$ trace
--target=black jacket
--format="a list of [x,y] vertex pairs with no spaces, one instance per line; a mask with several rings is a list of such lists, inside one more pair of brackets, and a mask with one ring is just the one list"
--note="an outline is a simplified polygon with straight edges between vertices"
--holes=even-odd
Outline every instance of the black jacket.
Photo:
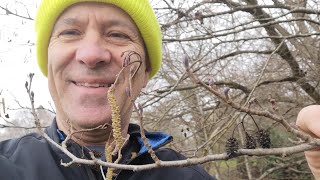
[[[65,167],[60,165],[61,161],[66,162],[71,161],[65,154],[48,142],[40,135],[33,133],[17,139],[13,139],[0,142],[0,179],[3,180],[103,180],[99,168],[87,165],[74,165],[70,167]],[[117,175],[113,178],[116,180],[199,180],[215,180],[199,166],[192,166],[180,168],[176,167],[155,169],[137,172],[130,171],[126,170],[116,171]],[[137,165],[154,163],[144,146],[140,135],[138,126],[131,124],[129,128],[130,139],[123,152],[122,164],[128,164]],[[158,157],[164,161],[177,160],[186,159],[182,155],[168,148],[159,148],[171,141],[172,137],[162,133],[147,133],[150,143],[155,150]],[[82,147],[72,142],[68,144],[68,150],[78,157],[90,157],[87,149]],[[57,129],[55,120],[52,125],[46,129],[46,133],[56,142],[60,143],[63,139],[62,134]],[[131,158],[133,151],[138,154],[135,158]]]

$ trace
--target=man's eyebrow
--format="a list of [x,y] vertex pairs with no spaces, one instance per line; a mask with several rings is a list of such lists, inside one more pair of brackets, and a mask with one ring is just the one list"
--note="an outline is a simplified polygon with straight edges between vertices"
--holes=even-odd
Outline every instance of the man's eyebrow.
[[63,19],[63,22],[66,24],[73,25],[77,24],[81,24],[81,23],[78,19],[74,18],[67,18]]
[[136,24],[133,24],[129,23],[131,24],[121,21],[112,20],[104,22],[104,26],[105,28],[110,27],[120,27],[127,28],[131,31],[135,33],[139,33],[137,32],[138,30],[135,25]]
[[[135,25],[135,24],[128,23],[123,21],[113,20],[110,20],[103,22],[103,28],[114,27],[119,27],[128,28],[130,31],[136,33],[134,34],[139,34],[138,30]],[[80,19],[74,18],[65,18],[58,22],[57,23],[55,27],[57,27],[65,25],[76,26],[80,26],[84,23],[79,20]],[[53,28],[55,29],[57,28]]]
[[80,26],[82,24],[81,21],[77,20],[79,19],[73,18],[64,18],[64,19],[57,21],[57,22],[54,27],[52,32],[55,32],[57,29],[58,28],[62,26],[62,27],[66,25],[75,26]]
[[57,25],[63,24],[68,25],[81,25],[82,24],[81,21],[80,21],[76,18],[66,18],[62,19],[62,21],[58,22]]

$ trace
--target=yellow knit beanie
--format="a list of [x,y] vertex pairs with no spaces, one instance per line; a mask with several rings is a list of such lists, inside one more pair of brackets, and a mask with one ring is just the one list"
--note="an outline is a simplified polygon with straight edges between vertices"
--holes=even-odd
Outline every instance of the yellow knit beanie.
[[125,11],[133,20],[138,28],[141,34],[147,49],[150,63],[151,67],[150,78],[154,76],[160,68],[162,59],[162,47],[161,30],[152,8],[147,0],[42,0],[37,13],[35,21],[36,37],[37,35],[36,46],[38,64],[43,74],[47,77],[47,67],[48,49],[49,41],[55,23],[57,19],[64,10],[68,7],[76,3],[83,2],[96,2],[109,3],[114,5]]

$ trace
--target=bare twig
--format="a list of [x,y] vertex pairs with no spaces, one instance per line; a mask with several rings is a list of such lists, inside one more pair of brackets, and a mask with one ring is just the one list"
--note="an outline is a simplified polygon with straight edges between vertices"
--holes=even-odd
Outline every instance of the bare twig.
[[34,19],[30,17],[29,12],[27,12],[28,14],[28,16],[24,16],[13,12],[11,11],[7,8],[0,6],[0,10],[1,9],[5,10],[6,14],[7,15],[11,15],[21,18],[29,20],[34,20]]
[[[127,165],[105,162],[99,159],[94,160],[82,159],[77,157],[70,152],[68,150],[52,140],[49,136],[45,134],[42,136],[52,144],[59,149],[69,157],[71,161],[67,163],[61,162],[61,164],[67,167],[73,164],[99,165],[104,166],[111,168],[126,170],[139,171],[148,170],[161,167],[181,167],[190,166],[194,165],[201,164],[212,161],[225,160],[230,159],[226,153],[210,155],[198,158],[190,158],[185,160],[169,161],[163,161],[159,164],[156,163],[144,165]],[[254,156],[279,155],[284,157],[293,154],[316,148],[320,145],[320,141],[319,140],[315,142],[315,145],[310,145],[309,143],[305,143],[298,145],[290,147],[277,148],[265,149],[253,149],[255,150],[247,149],[239,149],[236,156],[249,155]]]
[[39,133],[42,134],[43,134],[43,132],[41,128],[41,125],[40,120],[35,110],[34,103],[34,93],[35,92],[31,91],[32,82],[34,74],[35,73],[29,73],[28,77],[29,79],[29,80],[25,82],[25,87],[27,91],[29,98],[31,106],[31,112],[34,118],[35,124],[35,125],[37,128]]
[[138,108],[133,101],[133,106],[139,117],[140,127],[140,131],[141,137],[144,143],[148,150],[148,152],[151,156],[153,160],[154,160],[156,164],[160,166],[162,162],[156,155],[154,151],[149,143],[144,131],[143,121],[143,117],[141,113],[141,108]]

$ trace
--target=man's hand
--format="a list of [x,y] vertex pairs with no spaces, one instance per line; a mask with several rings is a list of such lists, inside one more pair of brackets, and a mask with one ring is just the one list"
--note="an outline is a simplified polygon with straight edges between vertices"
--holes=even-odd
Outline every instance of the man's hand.
[[[309,134],[314,137],[319,138],[320,138],[320,105],[314,105],[303,108],[300,112],[299,112],[296,123],[300,130],[301,130]],[[320,180],[320,149],[318,149],[314,150],[306,151],[305,154],[309,167],[314,175],[316,180]]]

